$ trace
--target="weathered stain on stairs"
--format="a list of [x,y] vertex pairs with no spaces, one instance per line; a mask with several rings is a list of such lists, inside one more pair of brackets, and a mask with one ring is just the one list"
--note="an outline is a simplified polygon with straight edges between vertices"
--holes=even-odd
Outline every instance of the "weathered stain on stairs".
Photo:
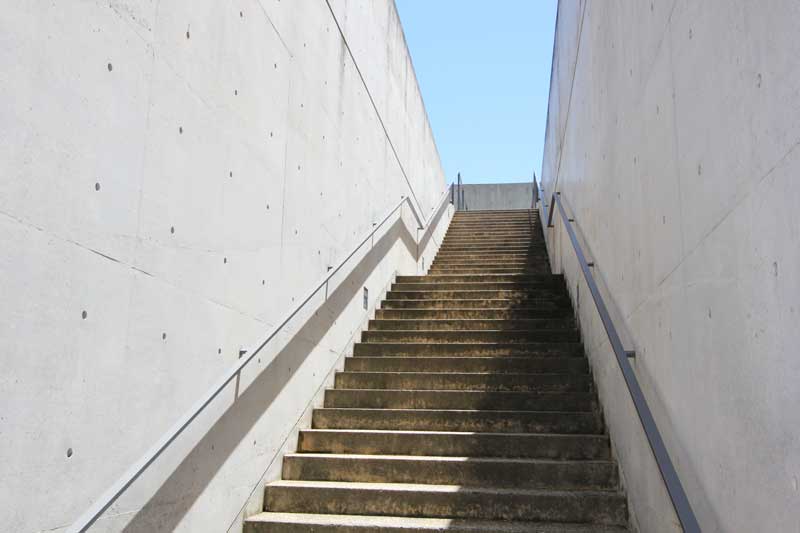
[[427,276],[399,276],[336,380],[334,388],[326,391],[324,407],[314,410],[311,429],[301,431],[297,452],[284,457],[283,479],[265,487],[264,512],[246,520],[245,532],[389,533],[433,531],[531,533],[621,533],[627,530],[627,505],[598,406],[592,380],[562,276],[551,274],[535,211],[457,212]]

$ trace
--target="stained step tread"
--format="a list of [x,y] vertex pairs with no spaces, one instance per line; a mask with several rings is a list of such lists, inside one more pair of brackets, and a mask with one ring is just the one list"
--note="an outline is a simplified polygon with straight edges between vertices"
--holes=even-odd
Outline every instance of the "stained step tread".
[[[365,515],[349,515],[263,512],[248,518],[245,522],[245,532],[250,533],[271,533],[280,531],[290,533],[313,531],[317,533],[390,533],[440,532],[470,533],[625,533],[628,529],[612,526],[601,526],[588,524],[544,523],[472,520]],[[281,529],[266,529],[258,526],[276,526]]]
[[395,429],[380,430],[370,429],[307,429],[300,432],[298,450],[303,452],[338,453],[381,453],[386,454],[456,456],[479,454],[483,457],[510,457],[568,459],[602,459],[611,460],[610,443],[607,435],[600,434],[522,433],[399,430]]
[[589,522],[620,526],[627,524],[627,512],[625,496],[617,489],[599,490],[558,490],[517,488],[424,484],[312,481],[281,480],[268,484],[265,489],[265,509],[286,512],[309,511],[313,513],[326,512],[333,514],[376,514],[448,518],[526,520],[574,522]]

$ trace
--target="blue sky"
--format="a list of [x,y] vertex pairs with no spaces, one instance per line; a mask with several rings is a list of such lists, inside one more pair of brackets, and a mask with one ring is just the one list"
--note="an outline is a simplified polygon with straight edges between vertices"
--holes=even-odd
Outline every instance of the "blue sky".
[[546,120],[552,50],[557,0],[395,0],[397,5],[431,124],[448,181],[452,181],[460,170],[465,183],[480,183],[530,180],[534,169],[539,176]]

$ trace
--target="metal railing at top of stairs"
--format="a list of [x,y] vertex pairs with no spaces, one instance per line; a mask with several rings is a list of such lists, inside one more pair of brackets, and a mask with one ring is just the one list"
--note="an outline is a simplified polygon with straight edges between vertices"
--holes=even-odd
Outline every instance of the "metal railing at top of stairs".
[[285,318],[251,349],[243,353],[247,354],[221,376],[219,380],[135,463],[88,509],[67,529],[71,533],[81,533],[87,531],[95,522],[183,432],[222,391],[255,357],[301,310],[312,298],[325,288],[325,300],[327,300],[329,282],[345,265],[406,202],[409,206],[417,223],[417,241],[420,241],[419,230],[427,231],[431,222],[435,220],[444,206],[450,203],[445,201],[452,196],[452,183],[441,197],[427,218],[423,221],[417,208],[407,195],[387,213],[379,222],[373,224],[373,228],[337,266],[329,271],[326,275]]
[[543,216],[547,221],[547,228],[553,228],[553,215],[557,205],[563,223],[575,251],[578,262],[594,301],[640,421],[682,528],[685,533],[700,533],[701,529],[647,402],[629,359],[635,357],[635,352],[625,350],[590,268],[595,267],[594,262],[588,262],[576,234],[573,224],[575,220],[566,214],[560,192],[556,192],[552,195],[549,210],[546,203],[542,201]]

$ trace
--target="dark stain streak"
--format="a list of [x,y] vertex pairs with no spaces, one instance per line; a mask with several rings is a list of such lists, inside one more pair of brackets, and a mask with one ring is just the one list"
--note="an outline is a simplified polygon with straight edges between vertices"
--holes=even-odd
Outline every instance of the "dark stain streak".
[[120,261],[112,257],[90,248],[86,248],[90,251],[100,256],[117,263],[121,263]]
[[139,272],[146,275],[150,277],[153,277],[153,274],[150,273],[139,268],[132,266],[130,268],[135,271]]

